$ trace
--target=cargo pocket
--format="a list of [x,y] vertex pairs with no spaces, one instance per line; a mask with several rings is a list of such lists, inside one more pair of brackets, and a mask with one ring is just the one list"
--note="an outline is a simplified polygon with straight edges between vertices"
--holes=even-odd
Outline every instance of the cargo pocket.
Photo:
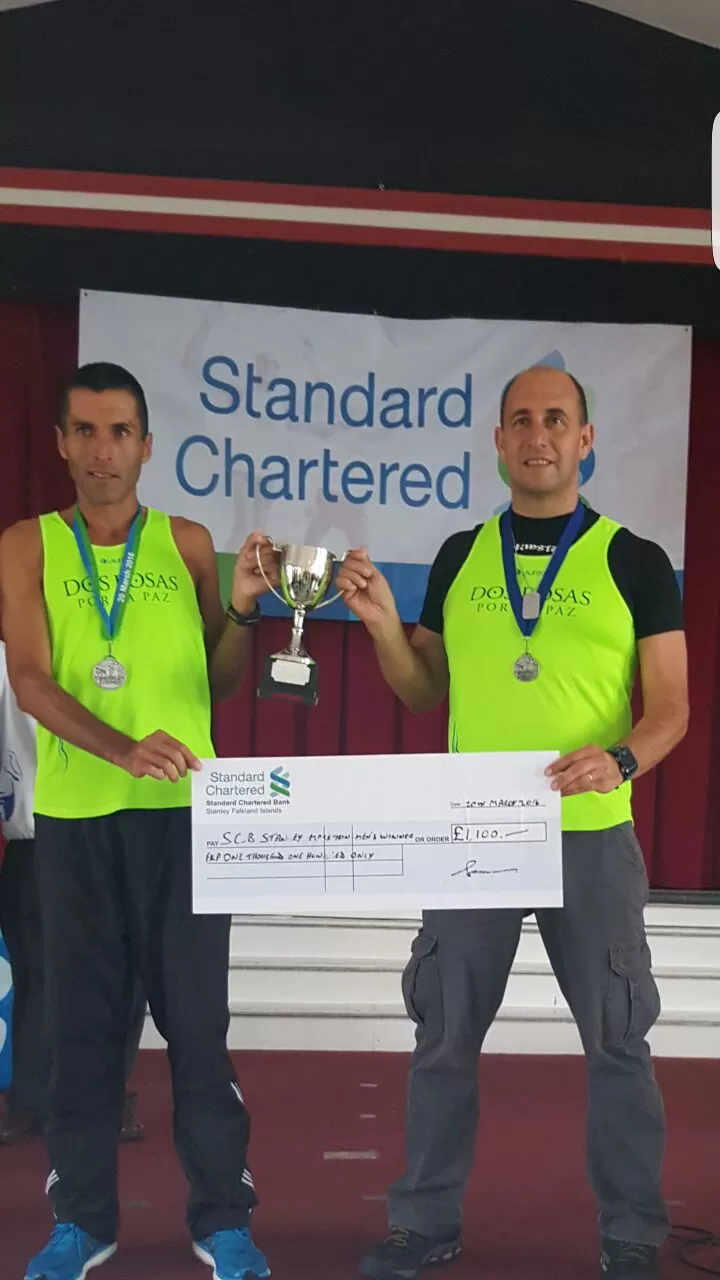
[[408,1016],[417,1026],[424,1027],[439,1020],[442,1007],[442,997],[437,955],[437,938],[421,931],[412,942],[411,955],[403,973],[401,986],[404,1003]]
[[610,975],[605,1008],[605,1042],[607,1048],[620,1048],[641,1042],[657,1020],[661,1008],[659,994],[651,970],[651,953],[646,941],[641,938],[631,942],[614,946],[610,950]]

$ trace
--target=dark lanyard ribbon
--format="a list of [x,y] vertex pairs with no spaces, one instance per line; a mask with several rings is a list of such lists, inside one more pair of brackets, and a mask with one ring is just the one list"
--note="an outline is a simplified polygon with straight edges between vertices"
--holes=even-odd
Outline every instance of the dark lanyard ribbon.
[[586,506],[580,500],[568,522],[546,568],[535,595],[534,608],[523,610],[523,598],[518,581],[515,557],[515,545],[511,521],[511,510],[506,508],[500,519],[500,527],[503,561],[508,599],[518,626],[523,636],[529,639],[538,623],[546,600],[558,574],[584,520]]

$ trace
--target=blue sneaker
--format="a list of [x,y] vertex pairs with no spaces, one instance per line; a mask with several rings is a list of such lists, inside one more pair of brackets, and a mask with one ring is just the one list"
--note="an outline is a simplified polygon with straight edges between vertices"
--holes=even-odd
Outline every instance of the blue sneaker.
[[249,1230],[245,1228],[219,1231],[201,1241],[193,1243],[193,1250],[198,1258],[207,1265],[213,1267],[213,1280],[263,1280],[271,1274],[266,1258],[253,1242]]
[[107,1261],[117,1251],[117,1244],[102,1244],[76,1225],[63,1223],[56,1226],[45,1249],[31,1260],[27,1268],[25,1280],[84,1280],[89,1270]]

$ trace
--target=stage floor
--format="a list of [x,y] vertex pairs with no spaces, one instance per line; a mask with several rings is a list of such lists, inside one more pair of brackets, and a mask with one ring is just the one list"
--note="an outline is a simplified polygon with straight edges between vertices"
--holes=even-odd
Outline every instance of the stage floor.
[[[276,1280],[352,1280],[363,1248],[385,1231],[383,1192],[402,1166],[402,1123],[407,1057],[399,1054],[272,1053],[234,1054],[242,1089],[253,1115],[252,1168],[261,1203],[254,1220],[254,1235],[268,1255]],[[446,1271],[455,1280],[581,1280],[598,1275],[595,1212],[585,1179],[583,1141],[585,1090],[582,1058],[486,1057],[480,1069],[484,1102],[477,1156],[466,1207],[466,1253]],[[140,1116],[146,1127],[146,1142],[121,1149],[121,1194],[123,1221],[118,1255],[97,1273],[110,1280],[183,1280],[210,1274],[190,1253],[184,1222],[185,1185],[171,1143],[171,1101],[164,1053],[147,1051],[140,1054],[136,1075]],[[720,1232],[720,1061],[658,1060],[657,1073],[665,1095],[670,1134],[666,1171],[666,1190],[674,1220]],[[26,1259],[43,1244],[51,1223],[43,1186],[48,1168],[42,1146],[36,1142],[17,1149],[0,1149],[0,1248],[2,1280],[22,1280]],[[677,1261],[671,1241],[664,1272],[669,1280],[688,1280],[694,1273]],[[720,1249],[697,1260],[720,1267]]]

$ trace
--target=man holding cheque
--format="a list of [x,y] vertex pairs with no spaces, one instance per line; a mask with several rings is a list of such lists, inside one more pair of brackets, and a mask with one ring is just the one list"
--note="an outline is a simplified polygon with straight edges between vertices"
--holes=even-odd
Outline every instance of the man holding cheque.
[[[562,797],[564,907],[536,912],[544,946],[582,1038],[588,1069],[587,1159],[602,1232],[602,1273],[621,1280],[659,1276],[657,1254],[670,1229],[660,1186],[665,1139],[664,1113],[645,1037],[660,1013],[643,918],[649,883],[633,828],[629,780],[656,767],[685,735],[688,718],[686,655],[680,595],[666,552],[591,510],[579,498],[579,467],[595,440],[583,388],[569,374],[540,366],[515,376],[503,393],[495,443],[510,478],[511,508],[498,517],[447,539],[433,564],[420,623],[408,641],[387,582],[362,549],[349,554],[337,580],[349,607],[370,631],[384,678],[408,709],[418,714],[436,707],[449,695],[449,749],[454,752],[561,751],[549,772]],[[407,1171],[388,1192],[390,1235],[361,1261],[362,1276],[411,1280],[427,1265],[450,1260],[461,1251],[462,1200],[473,1156],[478,1110],[477,1063],[482,1044],[502,1001],[521,932],[523,910],[426,911],[402,982],[406,1004],[417,1029],[406,1116]],[[644,713],[633,727],[630,700],[639,665]]]

